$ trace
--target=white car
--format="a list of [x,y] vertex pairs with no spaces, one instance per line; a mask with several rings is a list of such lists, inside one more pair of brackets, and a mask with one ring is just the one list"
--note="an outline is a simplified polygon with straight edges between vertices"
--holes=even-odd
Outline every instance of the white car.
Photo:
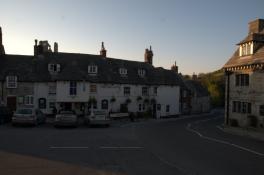
[[92,111],[90,115],[86,115],[85,118],[85,123],[91,125],[100,125],[109,126],[110,124],[110,119],[109,115],[107,111]]
[[60,126],[73,126],[77,127],[78,123],[78,119],[77,116],[74,111],[67,111],[61,110],[63,111],[59,111],[59,112],[55,117],[54,125],[55,127]]
[[21,109],[17,109],[12,118],[12,124],[30,124],[37,125],[41,123],[45,123],[46,122],[46,118],[45,114],[41,113],[43,112],[38,109],[28,108],[19,108]]

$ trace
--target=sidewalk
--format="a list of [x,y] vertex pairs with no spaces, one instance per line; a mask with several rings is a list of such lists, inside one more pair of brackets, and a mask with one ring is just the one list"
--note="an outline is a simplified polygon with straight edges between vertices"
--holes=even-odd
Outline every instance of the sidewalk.
[[243,136],[259,140],[264,141],[264,130],[255,131],[255,130],[248,128],[243,128],[233,127],[227,126],[223,126],[223,131],[227,132],[227,133]]
[[12,153],[4,152],[0,151],[0,174],[5,175],[86,175],[90,174],[95,175],[110,174],[114,173],[117,175],[119,174],[119,172],[115,172],[87,167],[56,161],[40,158]]

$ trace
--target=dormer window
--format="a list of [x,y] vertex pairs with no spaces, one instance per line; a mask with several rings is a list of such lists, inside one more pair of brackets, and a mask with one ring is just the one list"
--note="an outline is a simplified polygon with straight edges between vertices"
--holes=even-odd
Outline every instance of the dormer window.
[[127,69],[125,68],[121,68],[120,67],[119,72],[121,76],[126,76],[127,74]]
[[6,79],[6,87],[9,88],[17,88],[17,76],[7,76]]
[[244,56],[253,54],[253,42],[249,42],[247,43],[241,44],[239,48],[239,56]]
[[144,77],[146,75],[146,71],[143,69],[138,69],[138,74],[140,77]]
[[89,65],[88,68],[88,73],[91,74],[97,74],[98,70],[98,67],[95,65]]
[[48,67],[49,72],[52,73],[56,73],[60,72],[60,64],[49,64]]

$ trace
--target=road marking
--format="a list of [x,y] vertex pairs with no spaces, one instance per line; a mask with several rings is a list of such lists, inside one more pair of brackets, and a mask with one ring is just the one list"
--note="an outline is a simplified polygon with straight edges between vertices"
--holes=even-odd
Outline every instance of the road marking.
[[[249,152],[259,156],[264,156],[264,154],[250,149],[236,144],[225,141],[219,139],[211,138],[213,137],[208,137],[203,135],[199,132],[196,130],[191,128],[192,126],[191,122],[190,124],[189,122],[188,125],[186,127],[187,130],[192,132],[196,134],[200,137],[204,139],[205,139],[215,142],[219,143],[224,144],[235,147],[236,148],[241,149],[241,150]],[[196,124],[201,123],[199,122],[193,122]],[[206,120],[202,121],[203,122]],[[214,117],[213,119],[215,119]],[[208,119],[207,121],[209,121]]]
[[100,149],[121,149],[119,150],[124,149],[122,150],[127,149],[132,149],[130,150],[135,149],[144,149],[144,147],[136,146],[100,146]]
[[53,149],[89,149],[89,147],[83,146],[51,146],[48,148]]

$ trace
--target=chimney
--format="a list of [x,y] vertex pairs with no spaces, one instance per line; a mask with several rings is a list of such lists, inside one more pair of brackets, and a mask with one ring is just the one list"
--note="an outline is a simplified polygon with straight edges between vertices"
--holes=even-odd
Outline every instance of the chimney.
[[0,26],[0,55],[4,55],[5,54],[5,50],[2,42],[2,30]]
[[176,60],[174,65],[172,65],[171,70],[176,73],[178,74],[178,66],[176,64]]
[[193,72],[192,79],[193,80],[197,80],[198,78],[198,76],[194,73]]
[[107,54],[107,51],[104,46],[104,42],[102,42],[101,45],[100,55],[106,58]]
[[259,33],[264,30],[264,19],[256,19],[256,20],[249,22],[249,34],[258,33]]
[[153,55],[152,48],[150,45],[150,49],[145,48],[147,49],[145,49],[144,60],[145,62],[151,64],[152,66],[153,60]]
[[56,42],[54,42],[54,53],[58,53],[58,43]]
[[38,54],[38,44],[37,46],[38,41],[39,40],[35,39],[34,52],[34,56],[37,56]]

